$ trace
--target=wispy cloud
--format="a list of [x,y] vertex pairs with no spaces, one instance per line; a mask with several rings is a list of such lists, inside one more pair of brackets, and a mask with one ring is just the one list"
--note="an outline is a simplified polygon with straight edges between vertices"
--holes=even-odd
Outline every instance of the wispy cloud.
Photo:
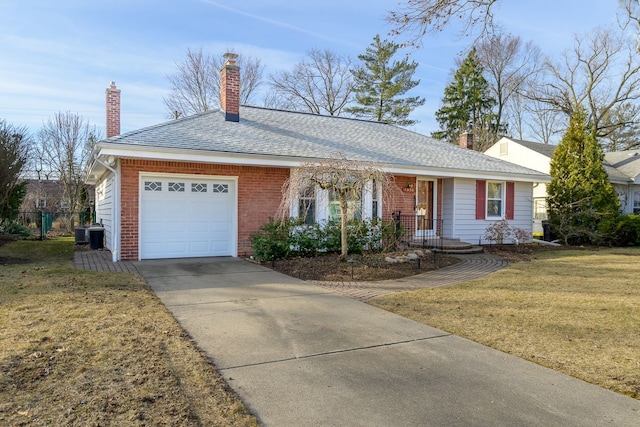
[[357,47],[356,44],[345,42],[345,39],[336,38],[320,33],[316,32],[294,25],[284,22],[268,18],[236,8],[210,0],[200,0],[204,3],[222,9],[226,10],[235,14],[241,15],[282,28],[288,29],[317,38],[328,41],[333,43],[345,45],[353,47]]

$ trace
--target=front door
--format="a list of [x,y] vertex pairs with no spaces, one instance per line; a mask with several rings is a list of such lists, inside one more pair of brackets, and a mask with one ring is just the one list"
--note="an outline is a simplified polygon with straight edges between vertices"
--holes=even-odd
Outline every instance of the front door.
[[435,181],[418,179],[417,181],[416,202],[416,231],[418,236],[422,236],[435,235],[436,231],[435,212]]

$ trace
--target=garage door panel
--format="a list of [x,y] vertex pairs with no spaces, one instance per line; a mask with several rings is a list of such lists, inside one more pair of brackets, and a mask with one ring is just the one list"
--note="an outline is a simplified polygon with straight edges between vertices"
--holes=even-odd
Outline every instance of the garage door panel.
[[[143,177],[141,188],[140,221],[140,251],[142,259],[159,258],[211,256],[227,256],[235,254],[236,215],[235,182],[231,180],[204,178]],[[145,191],[147,182],[153,182],[152,191]],[[174,191],[182,187],[185,191]]]
[[182,221],[168,221],[164,224],[165,226],[165,232],[170,233],[183,233],[187,230],[187,225],[184,220],[180,220]]

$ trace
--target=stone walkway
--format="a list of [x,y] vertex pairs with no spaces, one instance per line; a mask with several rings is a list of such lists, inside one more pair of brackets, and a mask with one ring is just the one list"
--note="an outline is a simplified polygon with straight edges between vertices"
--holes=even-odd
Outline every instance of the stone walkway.
[[396,292],[426,288],[432,288],[450,285],[479,278],[499,270],[509,265],[507,259],[491,254],[483,253],[479,254],[457,255],[448,255],[462,260],[454,265],[437,270],[427,272],[399,279],[373,282],[363,282],[351,281],[337,282],[307,281],[330,290],[358,300],[363,302],[373,298],[390,294]]
[[74,265],[77,270],[85,270],[109,272],[121,272],[138,274],[138,271],[133,262],[127,261],[113,262],[111,251],[104,249],[92,250],[86,249],[88,250],[79,250],[74,252]]
[[[398,279],[374,282],[363,282],[353,281],[335,282],[313,281],[308,282],[332,291],[364,302],[376,297],[402,291],[439,287],[479,278],[504,268],[509,264],[507,260],[495,255],[482,253],[480,254],[458,255],[449,255],[460,259],[460,263],[441,269],[427,272],[413,276]],[[111,252],[107,250],[83,250],[74,252],[74,264],[76,269],[98,271],[138,273],[135,262],[128,261],[112,262]]]

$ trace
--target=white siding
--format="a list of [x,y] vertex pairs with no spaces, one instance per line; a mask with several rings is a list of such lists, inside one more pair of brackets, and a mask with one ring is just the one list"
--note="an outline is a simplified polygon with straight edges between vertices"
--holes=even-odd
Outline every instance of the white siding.
[[[507,138],[503,138],[485,151],[487,155],[541,172],[548,174],[550,169],[550,158],[546,156],[512,141]],[[505,143],[507,144],[507,153],[501,152],[500,146]]]
[[95,186],[95,198],[96,220],[98,223],[102,223],[105,229],[105,247],[110,250],[113,250],[112,246],[113,222],[113,192],[114,174],[111,173]]
[[[477,220],[475,211],[476,191],[476,180],[468,179],[455,179],[454,185],[455,189],[454,198],[453,227],[452,238],[458,238],[462,241],[476,244],[479,242],[483,244],[490,243],[483,238],[487,227],[493,224],[496,220]],[[514,190],[514,220],[509,220],[509,225],[513,228],[519,228],[527,230],[531,232],[532,228],[532,214],[533,210],[532,199],[532,184],[516,182]]]
[[455,207],[454,203],[455,183],[453,178],[447,178],[442,181],[443,188],[442,191],[442,217],[443,221],[442,232],[442,237],[446,238],[450,238],[453,236],[453,232],[455,220]]

